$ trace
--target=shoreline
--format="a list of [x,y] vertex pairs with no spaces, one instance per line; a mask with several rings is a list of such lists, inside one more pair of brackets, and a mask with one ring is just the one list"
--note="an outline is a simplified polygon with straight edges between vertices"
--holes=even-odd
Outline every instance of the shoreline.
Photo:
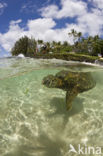
[[37,53],[39,54],[35,54],[32,56],[26,56],[28,57],[42,59],[54,59],[52,58],[59,59],[69,61],[77,61],[81,62],[94,63],[97,61],[99,61],[101,64],[103,61],[103,59],[96,56],[92,56],[79,54],[65,53],[61,54],[57,53],[53,54],[43,54]]

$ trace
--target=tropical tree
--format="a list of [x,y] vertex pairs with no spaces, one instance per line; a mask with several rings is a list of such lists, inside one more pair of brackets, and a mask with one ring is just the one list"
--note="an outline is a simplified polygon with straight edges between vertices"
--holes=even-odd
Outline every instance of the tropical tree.
[[46,42],[46,53],[50,52],[51,50],[51,46],[50,42]]
[[43,44],[44,43],[43,40],[39,40],[39,38],[37,42],[39,44]]
[[82,38],[82,32],[78,32],[77,34],[78,42],[80,42]]
[[90,35],[87,39],[87,42],[88,50],[91,55],[93,55],[97,56],[99,52],[100,54],[101,52],[100,48],[101,50],[100,45],[100,39],[98,35],[97,35],[93,37],[91,36]]
[[103,57],[103,40],[102,38],[99,42],[100,49],[100,53]]
[[71,37],[73,37],[73,41],[74,43],[72,47],[73,51],[78,52],[80,50],[82,38],[83,38],[82,35],[82,33],[80,32],[75,31],[77,30],[72,29],[70,33],[67,34]]
[[31,38],[32,39],[28,39],[28,43],[27,54],[25,55],[29,56],[32,56],[36,53],[37,43],[35,39]]
[[77,39],[77,35],[78,37],[77,32],[76,30],[72,29],[70,33],[67,34],[71,37],[73,37],[73,42],[75,43]]
[[29,38],[26,36],[25,36],[21,38],[17,41],[16,42],[14,45],[14,46],[11,51],[12,55],[14,56],[15,55],[16,56],[21,53],[25,56],[26,56],[28,47],[28,42]]

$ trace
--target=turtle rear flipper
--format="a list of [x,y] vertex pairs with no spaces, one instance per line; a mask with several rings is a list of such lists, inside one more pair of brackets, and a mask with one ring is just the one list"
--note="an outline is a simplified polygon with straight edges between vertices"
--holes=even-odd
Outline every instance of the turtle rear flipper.
[[71,110],[72,108],[72,103],[75,98],[76,97],[78,93],[77,88],[74,88],[66,92],[66,106],[67,110]]

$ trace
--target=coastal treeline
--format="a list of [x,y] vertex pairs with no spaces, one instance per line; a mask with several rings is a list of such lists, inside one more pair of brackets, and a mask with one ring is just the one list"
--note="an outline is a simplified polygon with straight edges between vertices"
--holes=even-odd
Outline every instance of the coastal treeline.
[[13,47],[11,51],[11,54],[14,56],[18,56],[16,55],[23,54],[25,56],[33,56],[38,53],[40,54],[57,53],[61,54],[65,53],[74,52],[72,53],[84,54],[93,56],[97,56],[99,55],[103,56],[103,39],[101,38],[97,35],[93,37],[94,36],[88,36],[84,37],[81,32],[78,32],[73,29],[72,29],[70,33],[68,33],[69,37],[71,37],[73,40],[73,44],[68,43],[67,41],[61,42],[51,41],[53,42],[45,42],[42,40],[35,40],[34,38],[30,38],[26,36],[25,36],[21,38],[17,41],[16,42]]

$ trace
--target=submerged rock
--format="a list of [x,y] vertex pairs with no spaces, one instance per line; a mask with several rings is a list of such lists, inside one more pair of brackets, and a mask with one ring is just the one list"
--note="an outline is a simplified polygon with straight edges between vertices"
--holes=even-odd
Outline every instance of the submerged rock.
[[74,99],[78,94],[91,89],[94,87],[95,87],[96,84],[90,72],[72,72],[63,70],[63,71],[58,72],[55,76],[51,75],[49,75],[45,77],[44,78],[42,82],[46,87],[53,88],[57,88],[62,89],[66,91],[66,104],[67,110],[70,110],[72,107],[72,102]]

